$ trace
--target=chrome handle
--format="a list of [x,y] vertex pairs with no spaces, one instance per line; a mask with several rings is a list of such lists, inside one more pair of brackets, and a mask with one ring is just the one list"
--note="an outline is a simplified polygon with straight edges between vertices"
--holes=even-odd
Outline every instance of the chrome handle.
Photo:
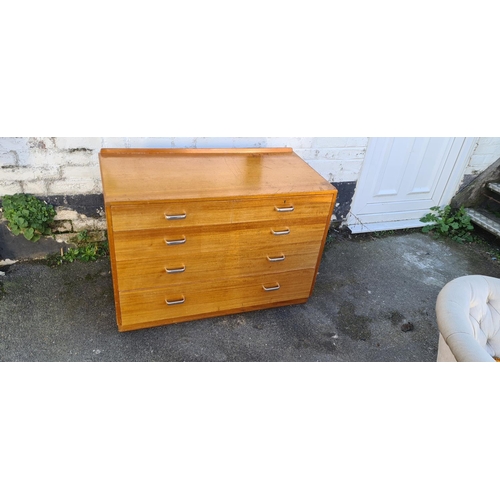
[[275,291],[280,289],[280,287],[279,282],[276,286],[272,287],[267,287],[263,285],[262,286],[264,290],[264,291],[268,292],[271,291]]
[[168,274],[181,273],[185,271],[186,267],[184,266],[181,268],[177,268],[171,269],[165,268],[165,269]]
[[165,299],[166,304],[169,305],[176,305],[183,304],[185,301],[185,297],[183,296],[184,297],[180,300],[174,301],[170,301],[167,299]]
[[279,208],[275,206],[275,210],[278,212],[290,212],[294,211],[294,207],[293,206],[289,207]]
[[281,257],[272,258],[268,256],[267,257],[268,261],[272,262],[276,262],[283,261],[285,260],[285,256],[283,253]]
[[186,213],[182,214],[170,215],[165,214],[165,218],[168,220],[176,220],[185,219],[187,215]]
[[273,235],[286,235],[290,233],[290,229],[287,228],[286,230],[282,231],[273,231],[275,230],[271,229]]
[[184,237],[183,239],[179,240],[166,240],[165,238],[165,243],[168,245],[178,245],[186,243],[186,238]]

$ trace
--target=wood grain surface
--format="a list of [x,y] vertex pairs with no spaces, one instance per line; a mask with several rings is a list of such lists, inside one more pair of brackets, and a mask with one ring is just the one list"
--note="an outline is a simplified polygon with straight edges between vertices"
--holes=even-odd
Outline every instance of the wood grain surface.
[[123,331],[262,308],[304,303],[312,292],[338,191],[288,148],[203,150],[155,149],[105,149],[99,154],[106,210],[118,330]]
[[[307,298],[314,271],[313,269],[257,276],[246,276],[225,281],[198,283],[187,283],[182,286],[178,286],[149,290],[143,290],[119,293],[122,306],[122,325],[126,326],[151,321],[166,321],[177,320],[186,316],[205,314],[227,309],[235,309],[291,300]],[[166,304],[167,300],[174,302],[185,299],[184,303],[170,306]],[[279,289],[274,291],[265,291],[263,287],[273,288],[279,285]]]
[[105,202],[145,202],[159,200],[192,199],[208,199],[233,198],[243,196],[254,196],[301,193],[314,193],[336,189],[310,167],[295,153],[287,149],[282,152],[265,153],[259,152],[246,153],[236,150],[231,150],[222,153],[186,150],[190,153],[174,150],[166,150],[162,153],[156,153],[152,150],[131,149],[126,153],[114,155],[101,152],[100,157],[101,172]]

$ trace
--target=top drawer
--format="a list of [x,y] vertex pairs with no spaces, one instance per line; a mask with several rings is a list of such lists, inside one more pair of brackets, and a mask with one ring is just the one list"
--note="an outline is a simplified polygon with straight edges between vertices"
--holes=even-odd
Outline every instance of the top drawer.
[[231,207],[232,201],[204,201],[168,202],[163,203],[111,205],[112,222],[114,231],[122,231],[144,229],[180,228],[185,227],[225,224],[231,222]]
[[146,229],[181,228],[185,227],[219,225],[224,224],[263,221],[291,221],[303,218],[312,219],[322,219],[326,222],[333,196],[331,192],[307,196],[286,196],[288,195],[253,198],[244,198],[221,201],[176,201],[160,203],[128,204],[111,205],[112,226],[114,231],[124,231]]
[[308,195],[287,195],[287,194],[251,199],[235,199],[233,203],[231,223],[245,222],[270,221],[292,221],[305,218],[310,219],[323,219],[324,223],[329,213],[333,195],[331,191],[323,194]]

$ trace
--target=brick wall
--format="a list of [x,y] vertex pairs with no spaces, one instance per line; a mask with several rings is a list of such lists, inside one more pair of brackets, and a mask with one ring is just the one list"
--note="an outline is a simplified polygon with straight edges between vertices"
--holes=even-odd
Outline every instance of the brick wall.
[[101,186],[98,161],[98,153],[102,142],[100,138],[63,138],[32,137],[28,138],[0,138],[0,196],[21,192],[43,196],[62,194],[89,194],[101,192]]
[[475,149],[467,167],[465,171],[465,176],[469,177],[478,175],[493,163],[500,157],[500,138],[486,138],[484,137],[479,139]]

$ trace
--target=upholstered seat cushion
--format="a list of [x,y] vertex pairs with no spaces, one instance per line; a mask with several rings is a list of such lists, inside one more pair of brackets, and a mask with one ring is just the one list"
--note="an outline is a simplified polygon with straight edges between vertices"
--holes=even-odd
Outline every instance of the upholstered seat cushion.
[[478,275],[459,277],[445,285],[437,297],[436,312],[439,330],[441,334],[457,361],[494,361],[493,357],[500,357],[500,279]]

